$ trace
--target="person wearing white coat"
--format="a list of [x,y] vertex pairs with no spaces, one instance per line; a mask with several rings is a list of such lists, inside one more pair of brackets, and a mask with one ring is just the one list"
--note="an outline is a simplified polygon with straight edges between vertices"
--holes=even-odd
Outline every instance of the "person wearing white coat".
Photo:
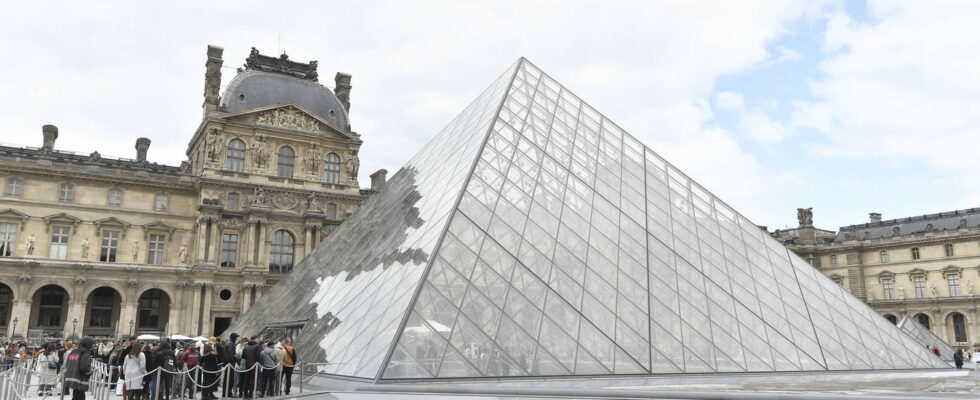
[[978,350],[974,352],[972,357],[972,361],[974,362],[974,369],[980,371],[980,349],[976,349]]
[[45,346],[43,352],[37,358],[36,371],[39,376],[39,387],[38,395],[42,396],[46,395],[50,396],[58,380],[58,371],[59,357],[54,343],[49,342]]
[[123,365],[124,378],[129,400],[140,400],[143,387],[143,375],[147,374],[146,367],[146,355],[141,351],[141,347],[135,339],[131,344],[130,351],[126,356]]

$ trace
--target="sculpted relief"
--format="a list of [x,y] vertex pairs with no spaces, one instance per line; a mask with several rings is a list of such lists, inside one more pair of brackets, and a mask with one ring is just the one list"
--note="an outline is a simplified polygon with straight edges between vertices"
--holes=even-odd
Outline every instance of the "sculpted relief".
[[255,124],[267,126],[298,130],[316,133],[320,132],[319,121],[294,108],[291,107],[272,110],[259,114],[254,121]]

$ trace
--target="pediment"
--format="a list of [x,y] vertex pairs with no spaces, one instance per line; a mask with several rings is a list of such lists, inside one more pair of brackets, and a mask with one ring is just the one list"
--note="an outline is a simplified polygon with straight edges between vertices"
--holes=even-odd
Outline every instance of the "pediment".
[[166,233],[167,237],[167,241],[169,241],[173,238],[173,234],[176,229],[176,227],[171,226],[159,221],[144,225],[143,224],[144,235],[144,239],[148,241],[150,233]]
[[882,279],[894,278],[895,274],[892,272],[888,270],[883,270],[877,274],[879,281]]
[[913,269],[907,272],[907,273],[909,277],[916,276],[927,276],[927,271],[920,268],[913,268]]
[[962,270],[962,268],[952,265],[948,265],[948,266],[942,269],[943,274],[945,275],[951,273],[960,273]]
[[46,227],[46,231],[48,231],[52,225],[58,224],[65,225],[71,225],[73,234],[77,231],[77,227],[81,220],[81,219],[65,213],[58,213],[44,217],[43,217]]
[[131,224],[114,217],[109,217],[107,218],[101,219],[93,222],[97,228],[97,233],[100,237],[104,228],[108,228],[113,229],[113,228],[121,230],[121,237],[125,239],[127,231]]
[[337,139],[354,140],[354,136],[333,125],[328,121],[315,115],[301,106],[293,103],[288,103],[281,105],[277,105],[253,109],[223,116],[225,120],[256,126],[315,134]]
[[28,215],[16,210],[8,208],[0,211],[0,218],[7,219],[11,219],[26,220],[30,217]]

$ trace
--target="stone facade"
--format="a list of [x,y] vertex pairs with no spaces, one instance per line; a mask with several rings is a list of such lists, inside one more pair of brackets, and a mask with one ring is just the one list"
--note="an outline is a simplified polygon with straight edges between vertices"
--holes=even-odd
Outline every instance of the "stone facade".
[[[148,162],[149,138],[136,141],[136,159],[120,159],[56,150],[57,127],[44,125],[41,148],[0,146],[0,300],[0,335],[19,337],[119,336],[134,333],[177,333],[192,336],[217,334],[247,309],[375,191],[357,186],[359,135],[351,130],[345,110],[334,93],[316,82],[316,61],[304,64],[251,52],[246,69],[239,72],[237,89],[247,87],[248,74],[264,75],[263,91],[279,91],[280,97],[246,107],[230,107],[219,93],[223,49],[210,45],[207,52],[203,120],[188,142],[187,160],[177,167]],[[340,74],[346,98],[349,102],[350,75]],[[371,177],[375,189],[384,183],[384,170]],[[334,100],[322,108],[321,99]]]
[[962,210],[882,221],[880,213],[870,213],[870,222],[842,227],[836,232],[814,228],[810,209],[799,209],[800,227],[773,231],[771,235],[865,302],[887,319],[895,323],[908,314],[952,345],[980,347],[980,313],[977,293],[980,283],[980,209]]

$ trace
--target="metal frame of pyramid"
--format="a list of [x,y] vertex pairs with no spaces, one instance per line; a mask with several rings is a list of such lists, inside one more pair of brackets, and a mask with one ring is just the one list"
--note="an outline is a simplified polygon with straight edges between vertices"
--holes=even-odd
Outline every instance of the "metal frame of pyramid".
[[329,362],[317,368],[323,373],[381,381],[454,378],[638,375],[672,373],[856,370],[949,367],[912,339],[523,58],[514,64],[407,164],[382,189],[230,329],[251,333],[275,321],[304,321],[297,337],[300,359]]
[[949,344],[934,333],[928,328],[923,325],[910,315],[906,315],[903,319],[896,324],[899,329],[905,332],[914,339],[922,346],[935,347],[939,348],[941,358],[945,360],[953,360],[953,355],[955,351]]

